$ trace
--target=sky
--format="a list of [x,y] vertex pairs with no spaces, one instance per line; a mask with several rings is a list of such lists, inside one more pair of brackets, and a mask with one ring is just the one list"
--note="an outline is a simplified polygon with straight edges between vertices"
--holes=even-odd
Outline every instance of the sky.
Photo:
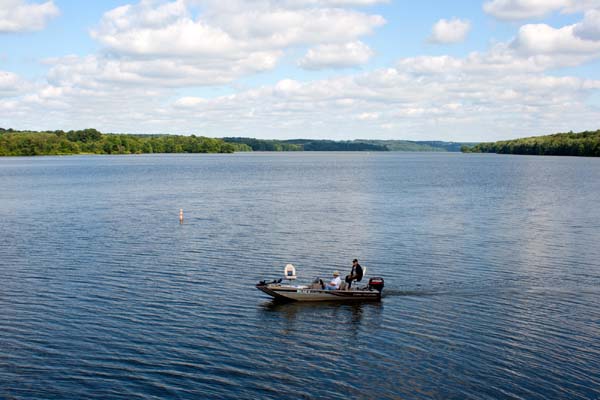
[[270,138],[447,140],[452,141],[489,141],[570,131],[600,129],[600,0],[467,0],[463,1],[335,0],[152,0],[130,1],[104,0],[0,0],[0,127],[24,130],[64,130],[94,128],[104,132],[200,135],[213,137],[236,136]]

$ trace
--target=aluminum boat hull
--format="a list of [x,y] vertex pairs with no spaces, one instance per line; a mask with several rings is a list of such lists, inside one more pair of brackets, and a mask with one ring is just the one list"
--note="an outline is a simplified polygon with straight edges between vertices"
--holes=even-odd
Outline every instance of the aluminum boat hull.
[[312,289],[305,286],[298,286],[282,285],[278,283],[261,283],[255,286],[260,290],[278,300],[283,301],[317,302],[320,301],[341,301],[345,302],[360,301],[381,301],[381,291],[370,289],[332,290]]

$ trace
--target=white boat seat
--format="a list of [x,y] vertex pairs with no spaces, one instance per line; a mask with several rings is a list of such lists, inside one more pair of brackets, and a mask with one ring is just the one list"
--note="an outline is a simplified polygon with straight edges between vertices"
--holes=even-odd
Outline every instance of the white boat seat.
[[284,278],[288,280],[295,280],[297,279],[295,267],[291,264],[287,264],[284,269]]

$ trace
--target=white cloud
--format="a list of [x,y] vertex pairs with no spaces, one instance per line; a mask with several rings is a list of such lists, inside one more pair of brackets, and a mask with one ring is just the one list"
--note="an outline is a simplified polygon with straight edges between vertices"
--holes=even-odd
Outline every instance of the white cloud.
[[174,106],[178,108],[192,107],[196,107],[203,104],[207,104],[206,100],[201,98],[186,96],[187,97],[182,97],[175,101]]
[[296,80],[288,79],[284,79],[276,83],[274,87],[274,93],[283,97],[288,97],[298,92],[302,88],[302,84]]
[[27,90],[32,88],[30,84],[14,73],[0,70],[0,98],[5,97],[10,97],[18,95],[25,92]]
[[535,17],[541,17],[548,13],[562,8],[568,5],[569,0],[493,0],[485,3],[483,6],[485,12],[499,19],[510,20],[523,19]]
[[456,18],[450,20],[442,19],[435,23],[432,29],[432,32],[429,41],[433,43],[445,44],[463,42],[471,28],[471,23],[467,20],[463,20]]
[[445,74],[462,74],[465,78],[471,75],[484,76],[521,74],[540,73],[552,68],[562,66],[561,61],[549,56],[529,56],[518,52],[508,44],[500,43],[494,46],[487,52],[472,52],[464,58],[459,58],[448,56],[419,56],[400,60],[397,66],[399,70],[422,76]]
[[200,21],[196,22],[191,19],[183,2],[179,1],[172,3],[167,3],[155,8],[151,2],[142,2],[135,6],[128,5],[120,7],[105,13],[98,28],[92,31],[92,37],[96,38],[108,49],[118,54],[145,56],[206,56],[230,53],[234,50],[238,50],[234,41],[227,33],[217,28],[212,27]]
[[226,69],[219,61],[205,62],[187,59],[171,58],[158,58],[149,60],[130,58],[114,58],[99,56],[89,56],[85,57],[71,56],[46,61],[52,66],[48,74],[48,80],[54,84],[85,87],[89,88],[116,85],[165,87],[208,86],[227,84],[242,76],[266,70],[272,69],[279,55],[275,53],[263,53],[255,52],[244,58],[230,61]]
[[363,121],[372,120],[376,120],[379,118],[380,114],[377,112],[366,112],[364,113],[360,113],[360,114],[356,116],[356,119]]
[[330,7],[331,6],[335,7],[346,6],[367,6],[374,5],[380,3],[388,3],[390,0],[285,0],[281,2],[283,3],[292,5],[294,4],[298,4],[320,6]]
[[600,41],[585,40],[575,35],[576,25],[565,26],[559,29],[554,28],[545,24],[529,24],[521,27],[513,44],[516,49],[527,54],[563,54],[567,55],[572,54],[586,54],[594,57],[600,50]]
[[[570,77],[557,77],[546,75],[541,68],[507,46],[484,53],[475,53],[463,58],[444,56],[400,59],[396,67],[308,82],[284,78],[275,84],[215,97],[179,95],[171,88],[144,90],[142,86],[102,85],[93,88],[64,78],[16,99],[0,101],[0,117],[9,122],[19,115],[27,116],[29,127],[70,129],[85,126],[93,126],[104,131],[144,133],[163,132],[226,136],[348,138],[364,137],[367,131],[371,137],[414,139],[435,138],[453,140],[489,140],[538,133],[596,128],[599,112],[585,102],[589,95],[600,92],[600,81]],[[88,60],[90,77],[95,72],[93,60]]]
[[[358,137],[368,130],[373,136],[411,138],[440,137],[451,139],[457,130],[461,131],[462,138],[480,139],[484,128],[498,138],[535,132],[552,132],[568,126],[563,117],[566,113],[575,113],[579,119],[567,121],[583,129],[594,126],[598,114],[585,103],[585,97],[600,88],[600,82],[571,77],[553,77],[530,73],[507,75],[501,71],[491,72],[478,68],[475,61],[456,59],[461,68],[432,74],[423,74],[400,69],[384,69],[357,75],[303,83],[295,81],[283,81],[271,87],[267,86],[213,99],[198,98],[196,107],[181,107],[175,102],[170,112],[181,119],[194,113],[198,122],[202,121],[206,130],[214,134],[220,129],[242,135],[251,135],[297,137]],[[405,59],[398,64],[405,66],[415,60]]]
[[[273,84],[247,89],[229,87],[230,94],[215,96],[211,88],[197,89],[199,85],[224,85],[248,75],[273,69],[283,55],[309,49],[299,64],[306,68],[351,66],[367,62],[373,52],[359,39],[384,22],[382,18],[346,8],[372,4],[370,0],[318,0],[248,1],[186,0],[163,2],[146,0],[138,4],[121,7],[107,13],[93,34],[105,48],[98,55],[70,56],[47,60],[50,69],[46,84],[28,83],[12,73],[0,73],[0,118],[5,126],[39,129],[71,129],[92,126],[107,132],[204,134],[210,136],[301,137],[349,139],[362,137],[410,139],[489,140],[565,130],[596,129],[599,113],[587,99],[600,93],[600,81],[567,76],[551,76],[552,69],[581,63],[599,56],[594,27],[597,16],[589,10],[580,23],[558,28],[543,24],[524,25],[512,41],[494,44],[487,51],[471,53],[463,57],[425,55],[402,58],[393,67],[364,72],[355,71],[321,80],[282,79]],[[197,6],[203,13],[196,15]]]
[[18,81],[18,77],[16,74],[4,71],[0,71],[0,94],[5,93],[9,93],[15,91],[17,87]]
[[588,10],[600,8],[600,0],[569,0],[565,6],[560,12],[568,14],[571,13],[575,13],[588,11]]
[[43,29],[49,20],[59,15],[59,10],[56,6],[53,1],[47,1],[43,3],[31,3],[21,0],[0,0],[0,33],[31,31],[35,31]]
[[371,15],[351,10],[335,8],[322,8],[290,9],[275,8],[261,11],[242,11],[236,14],[221,14],[210,19],[237,40],[241,41],[246,46],[274,47],[279,48],[306,44],[343,43],[371,33],[378,27],[385,23],[384,18],[378,15]]
[[575,25],[574,30],[574,34],[579,38],[585,40],[600,41],[600,10],[590,10],[585,13],[585,17],[583,21]]
[[540,18],[552,12],[559,11],[563,13],[571,13],[580,12],[600,7],[600,0],[492,0],[484,3],[483,8],[485,12],[501,20],[518,20],[532,18]]
[[510,20],[523,19],[535,17],[541,17],[548,13],[555,11],[566,6],[569,0],[493,0],[485,3],[483,6],[485,12],[499,19]]
[[308,50],[306,54],[299,62],[301,68],[315,70],[329,68],[341,68],[352,67],[367,64],[374,52],[367,45],[360,41],[343,44],[330,44],[317,46]]
[[[18,115],[27,115],[30,122],[42,128],[53,127],[67,129],[85,126],[94,126],[105,131],[195,133],[213,136],[233,136],[342,138],[363,137],[367,131],[372,137],[413,139],[436,138],[452,140],[489,140],[538,133],[595,128],[599,112],[585,102],[589,96],[600,91],[600,81],[547,75],[546,71],[572,59],[589,55],[584,51],[564,58],[562,41],[554,42],[553,35],[562,36],[561,32],[541,35],[550,38],[550,43],[538,43],[539,38],[527,28],[518,42],[496,44],[488,52],[474,52],[465,57],[423,56],[402,59],[392,68],[309,82],[285,78],[274,84],[216,97],[207,97],[190,95],[178,96],[175,87],[184,85],[186,81],[197,82],[216,76],[214,71],[205,76],[203,67],[180,75],[181,66],[169,67],[165,60],[148,62],[134,59],[113,59],[90,56],[85,58],[73,56],[49,61],[53,65],[47,86],[17,100],[4,101],[0,106],[7,108],[0,115],[9,122]],[[222,82],[233,78],[226,72]],[[143,87],[155,88],[152,93]],[[573,116],[566,121],[565,114]]]
[[[154,76],[160,85],[191,85],[221,84],[232,81],[242,76],[274,68],[286,49],[307,46],[315,46],[303,63],[308,68],[319,65],[338,66],[356,65],[366,62],[371,54],[369,48],[357,39],[385,23],[384,18],[341,7],[375,4],[377,0],[330,0],[326,1],[292,0],[280,2],[266,0],[225,2],[181,0],[166,2],[147,0],[136,4],[119,7],[105,13],[100,23],[92,32],[92,36],[100,42],[110,56],[103,61],[97,57],[100,76],[118,76],[118,80],[129,80],[134,83],[145,82]],[[201,5],[202,14],[194,15],[195,5]],[[348,53],[344,60],[339,52],[345,49]],[[112,71],[101,71],[111,66]]]
[[97,29],[92,32],[93,36],[109,49],[120,54],[147,56],[175,55],[192,57],[217,55],[224,57],[236,57],[236,53],[246,53],[254,51],[272,51],[298,45],[330,43],[343,43],[361,36],[372,33],[375,28],[386,22],[382,17],[339,8],[294,8],[290,9],[264,4],[262,9],[247,9],[243,6],[236,10],[228,9],[227,13],[220,10],[208,10],[197,18],[193,18],[190,11],[183,0],[156,6],[153,1],[145,1],[133,6],[123,6],[106,13]]
[[185,3],[192,5],[198,5],[201,7],[221,13],[228,12],[239,12],[242,10],[250,11],[248,10],[262,11],[275,8],[290,9],[315,8],[342,8],[371,6],[384,3],[388,3],[392,0],[249,0],[230,0],[226,1],[218,0],[185,0]]

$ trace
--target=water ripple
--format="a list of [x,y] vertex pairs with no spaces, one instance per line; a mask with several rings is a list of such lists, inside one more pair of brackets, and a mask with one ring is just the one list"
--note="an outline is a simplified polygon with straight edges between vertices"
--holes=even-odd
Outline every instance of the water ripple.
[[[589,205],[600,203],[600,160],[588,159],[439,154],[237,154],[224,156],[45,157],[0,159],[0,349],[0,397],[14,399],[83,398],[160,399],[164,398],[367,399],[429,398],[493,399],[600,398],[600,210]],[[257,280],[278,276],[286,262],[294,262],[302,280],[329,276],[333,270],[349,271],[350,260],[358,256],[370,276],[386,277],[383,302],[376,304],[280,304],[271,301],[252,287]],[[179,207],[185,209],[185,224],[177,222]]]

